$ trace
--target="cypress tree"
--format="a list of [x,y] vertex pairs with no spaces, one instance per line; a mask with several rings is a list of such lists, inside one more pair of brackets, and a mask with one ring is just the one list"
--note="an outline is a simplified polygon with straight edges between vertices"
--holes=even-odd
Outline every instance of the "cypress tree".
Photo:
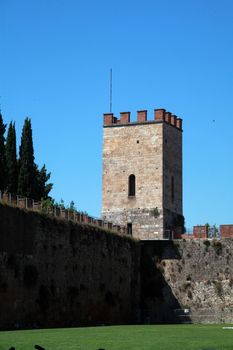
[[19,165],[18,188],[18,195],[26,196],[30,198],[34,198],[35,194],[35,188],[36,176],[34,160],[34,154],[32,134],[31,121],[29,118],[26,118],[24,124],[22,132],[20,149],[19,152]]
[[5,151],[5,140],[4,133],[5,135],[6,126],[3,122],[3,119],[1,113],[0,114],[0,190],[3,191],[6,189],[6,185],[7,181],[6,176],[6,168]]
[[6,158],[7,178],[7,190],[12,193],[17,193],[18,172],[17,158],[16,151],[16,139],[15,124],[11,122],[9,126],[7,136],[5,150]]

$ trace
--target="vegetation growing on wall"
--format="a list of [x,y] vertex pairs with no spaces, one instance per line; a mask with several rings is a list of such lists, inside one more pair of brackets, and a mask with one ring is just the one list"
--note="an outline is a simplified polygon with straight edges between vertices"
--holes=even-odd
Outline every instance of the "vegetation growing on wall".
[[151,210],[151,215],[156,218],[158,218],[160,214],[159,209],[156,207]]
[[222,246],[221,242],[215,239],[213,239],[212,244],[215,251],[217,255],[220,255],[222,251]]
[[214,286],[215,292],[221,299],[223,296],[223,288],[221,282],[222,281],[214,281]]

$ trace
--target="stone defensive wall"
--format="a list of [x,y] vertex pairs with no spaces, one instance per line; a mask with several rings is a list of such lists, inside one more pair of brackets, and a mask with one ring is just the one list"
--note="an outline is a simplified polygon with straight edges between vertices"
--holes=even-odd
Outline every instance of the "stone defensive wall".
[[220,237],[223,238],[233,238],[233,225],[231,224],[226,225],[226,224],[224,225],[220,225]]
[[155,323],[233,323],[233,240],[229,238],[218,240],[200,239],[178,240],[174,241],[146,242],[142,243],[141,260],[142,271],[141,276],[143,313],[144,322]]
[[158,323],[233,323],[233,240],[229,238],[218,240],[201,239],[149,241],[138,241],[126,236],[122,236],[110,230],[84,223],[76,223],[70,220],[60,220],[49,215],[6,205],[0,203],[0,329],[79,326],[109,324]]
[[120,119],[116,118],[113,113],[110,113],[104,114],[104,127],[115,126],[140,124],[141,123],[150,123],[165,122],[177,128],[178,129],[182,130],[182,119],[171,113],[166,111],[165,109],[155,109],[154,112],[154,119],[152,120],[147,120],[147,110],[138,111],[137,114],[137,121],[135,122],[131,122],[130,119],[130,112],[121,112],[120,115]]
[[[219,228],[215,227],[211,227],[208,225],[198,225],[193,227],[193,232],[190,234],[184,234],[182,231],[182,227],[180,230],[176,230],[173,235],[173,239],[211,239],[216,234],[220,239],[229,238],[233,238],[233,224],[227,224],[229,225],[223,224],[225,225],[220,225]],[[213,230],[217,232],[214,233]]]
[[60,327],[94,325],[135,323],[138,318],[140,276],[139,253],[140,246],[130,237],[123,236],[106,229],[85,223],[76,223],[72,221],[58,219],[45,214],[0,204],[0,329],[9,329],[43,327]]
[[72,209],[66,209],[62,207],[54,205],[49,205],[47,206],[43,204],[43,202],[17,195],[6,192],[0,192],[0,202],[16,207],[33,211],[45,213],[51,216],[62,219],[67,220],[71,220],[77,223],[84,223],[91,224],[95,226],[102,227],[107,229],[112,230],[122,235],[127,234],[127,227],[120,225],[116,225],[108,221],[93,217],[82,212]]

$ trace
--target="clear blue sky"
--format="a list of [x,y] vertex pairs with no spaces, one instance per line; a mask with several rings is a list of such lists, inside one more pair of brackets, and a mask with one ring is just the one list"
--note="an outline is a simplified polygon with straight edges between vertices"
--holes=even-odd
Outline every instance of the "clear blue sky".
[[42,166],[44,162],[52,175],[53,188],[52,195],[58,200],[62,197],[67,204],[73,199],[79,208],[95,216],[100,216],[101,205],[102,137],[102,114],[109,111],[109,69],[113,68],[113,110],[116,115],[121,111],[131,111],[134,116],[137,110],[147,109],[152,119],[153,108],[163,107],[182,118],[184,127],[183,142],[184,213],[187,227],[208,222],[212,224],[233,223],[233,95],[233,0],[116,0],[82,0],[0,0],[0,42],[1,46],[0,65],[0,93],[3,118],[5,122],[16,121],[18,142],[25,117],[30,115],[32,122],[36,162]]

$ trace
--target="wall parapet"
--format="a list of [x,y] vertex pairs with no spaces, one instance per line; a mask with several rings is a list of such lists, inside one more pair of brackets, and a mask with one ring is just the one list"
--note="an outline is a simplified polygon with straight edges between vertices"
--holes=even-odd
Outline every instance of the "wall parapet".
[[45,206],[42,201],[37,201],[33,199],[10,193],[6,192],[0,192],[0,202],[23,209],[39,212],[45,213],[51,216],[65,220],[70,220],[79,223],[89,224],[110,230],[111,230],[121,235],[127,234],[127,227],[120,225],[116,225],[111,222],[90,216],[88,214],[71,209],[67,209],[60,206],[54,205]]
[[220,237],[223,238],[233,238],[233,224],[227,224],[229,225],[224,224],[226,225],[220,225]]
[[137,111],[137,121],[135,122],[131,122],[130,117],[130,112],[121,112],[120,114],[120,118],[115,117],[113,113],[106,113],[103,115],[104,119],[104,127],[114,126],[129,125],[134,125],[147,123],[151,123],[164,122],[177,128],[178,129],[182,130],[182,119],[171,113],[166,111],[167,110],[160,108],[162,109],[155,109],[154,112],[154,119],[152,120],[148,120],[147,117],[147,110],[143,110]]
[[209,230],[208,225],[198,225],[193,227],[193,234],[194,238],[198,238],[207,239],[208,237],[208,232]]
[[[73,221],[77,223],[89,224],[113,231],[121,235],[128,235],[128,230],[126,226],[118,225],[108,221],[104,219],[93,217],[83,212],[80,212],[76,210],[64,208],[60,206],[54,205],[50,205],[48,206],[44,205],[42,201],[37,201],[33,199],[14,194],[7,192],[0,192],[0,202],[23,209],[44,213],[56,218],[64,220],[69,220]],[[163,240],[184,239],[212,239],[216,236],[211,235],[210,232],[211,230],[208,225],[197,225],[193,226],[193,230],[186,235],[183,231],[177,230],[174,231],[166,230],[165,231]],[[227,238],[233,238],[233,224],[229,224],[227,225],[220,225],[218,230],[220,239]]]
[[208,224],[204,225],[199,225],[193,226],[193,229],[189,231],[189,235],[182,232],[174,232],[173,237],[175,239],[205,239],[203,240],[210,239],[216,239],[233,238],[233,224],[223,224],[218,227],[215,225],[211,226]]

